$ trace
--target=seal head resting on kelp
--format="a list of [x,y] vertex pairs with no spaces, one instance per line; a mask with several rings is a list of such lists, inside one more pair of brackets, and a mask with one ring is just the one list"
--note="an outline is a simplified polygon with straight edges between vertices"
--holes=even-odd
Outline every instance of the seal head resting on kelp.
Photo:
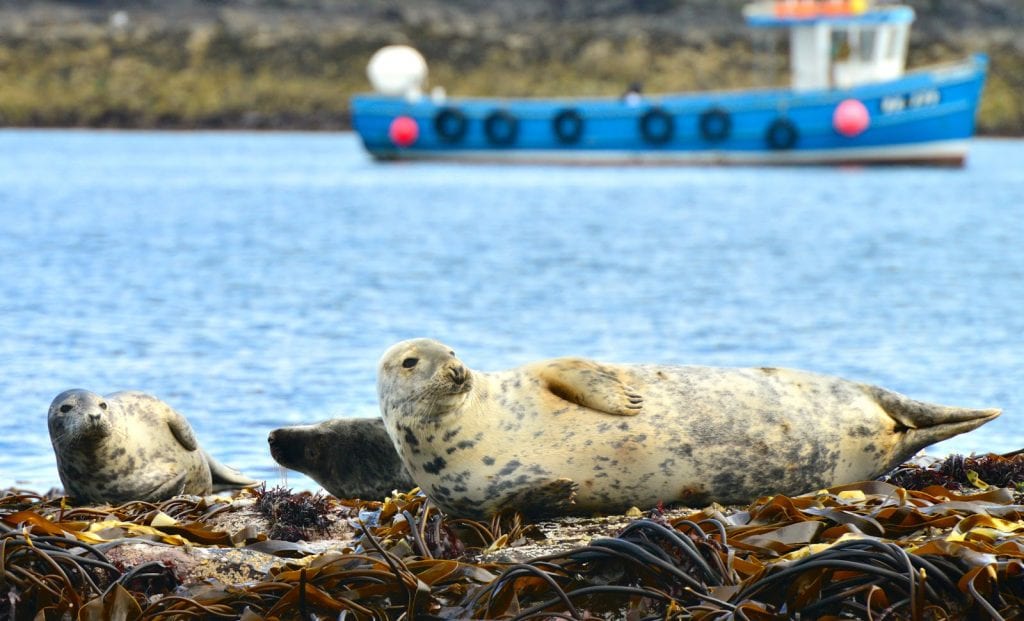
[[386,351],[378,366],[378,401],[390,437],[414,479],[430,499],[447,512],[468,517],[486,516],[510,507],[534,515],[588,512],[619,512],[631,506],[650,507],[660,502],[699,505],[710,502],[741,504],[772,493],[792,495],[880,476],[925,446],[971,430],[998,416],[1000,410],[955,408],[924,403],[878,387],[802,371],[777,368],[730,368],[600,363],[578,357],[538,361],[511,370],[487,373],[469,369],[448,346],[428,338],[400,342]]
[[380,417],[369,418],[335,418],[315,424],[284,427],[271,431],[268,438],[272,458],[282,466],[306,474],[336,498],[355,499],[380,500],[396,490],[407,491],[416,486],[395,449]]
[[218,462],[201,448],[186,418],[158,398],[141,392],[124,391],[102,396],[86,390],[74,389],[60,393],[53,401],[48,412],[49,433],[56,457],[58,472],[67,494],[78,502],[120,504],[131,501],[159,502],[180,494],[202,495],[217,491],[252,486],[257,482]]

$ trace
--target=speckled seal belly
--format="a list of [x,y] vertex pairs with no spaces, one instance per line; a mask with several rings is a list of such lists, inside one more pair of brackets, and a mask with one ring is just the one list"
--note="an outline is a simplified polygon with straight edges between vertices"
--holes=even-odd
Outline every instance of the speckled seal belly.
[[926,404],[880,388],[816,374],[786,369],[604,364],[577,358],[552,359],[501,372],[485,373],[468,370],[447,346],[425,338],[397,343],[382,356],[378,371],[378,396],[388,432],[413,477],[431,499],[448,512],[469,516],[484,516],[511,506],[535,514],[620,511],[631,506],[649,507],[659,503],[745,503],[767,493],[792,494],[879,476],[923,447],[977,427],[998,415],[999,410],[974,410]]
[[179,494],[207,494],[212,491],[253,485],[254,481],[215,460],[200,448],[192,428],[184,417],[159,399],[141,392],[125,391],[103,396],[85,390],[76,389],[62,392],[53,400],[48,413],[48,425],[59,474],[67,495],[79,502],[117,504],[135,500],[158,502]]

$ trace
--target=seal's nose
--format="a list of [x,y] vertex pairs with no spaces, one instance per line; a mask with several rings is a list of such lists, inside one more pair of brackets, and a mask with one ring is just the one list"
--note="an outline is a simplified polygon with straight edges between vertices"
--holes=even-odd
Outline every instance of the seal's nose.
[[94,423],[99,421],[101,417],[100,413],[92,412],[88,413],[88,418],[90,422]]
[[278,434],[278,430],[272,430],[268,436],[268,442],[272,458],[276,460],[283,458],[284,448],[280,434]]
[[455,384],[461,386],[465,382],[467,374],[465,368],[460,365],[454,367],[450,370],[450,374]]

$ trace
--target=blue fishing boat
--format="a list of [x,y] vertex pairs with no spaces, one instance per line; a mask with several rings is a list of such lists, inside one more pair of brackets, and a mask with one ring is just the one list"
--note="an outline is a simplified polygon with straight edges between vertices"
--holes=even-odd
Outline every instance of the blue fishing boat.
[[632,92],[617,98],[449,98],[439,89],[423,94],[426,65],[415,49],[397,46],[382,49],[373,58],[367,71],[377,93],[356,95],[351,102],[352,121],[367,150],[377,159],[457,159],[461,160],[590,163],[785,164],[912,163],[960,166],[964,163],[987,68],[987,58],[980,53],[958,62],[905,71],[910,26],[916,16],[910,6],[872,3],[868,0],[782,0],[749,4],[743,12],[750,27],[788,30],[791,82],[788,88],[660,94]]

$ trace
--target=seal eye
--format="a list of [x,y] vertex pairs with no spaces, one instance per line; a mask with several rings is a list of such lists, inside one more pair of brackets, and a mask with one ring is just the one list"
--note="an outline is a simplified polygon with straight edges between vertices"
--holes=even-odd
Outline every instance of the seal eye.
[[60,412],[63,413],[67,413],[73,409],[73,406],[69,404],[65,404],[60,407]]
[[108,409],[106,408],[108,407],[106,402],[100,402],[99,405],[100,409],[104,410]]
[[414,357],[410,357],[403,360],[402,364],[403,368],[410,368],[414,367],[418,363],[419,359]]

